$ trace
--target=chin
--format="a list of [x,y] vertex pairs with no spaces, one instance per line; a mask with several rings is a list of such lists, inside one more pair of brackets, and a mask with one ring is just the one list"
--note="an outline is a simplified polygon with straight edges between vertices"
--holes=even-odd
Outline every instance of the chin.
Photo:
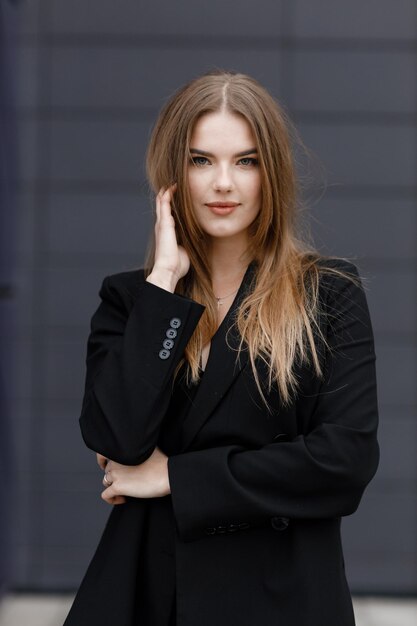
[[207,235],[213,239],[233,239],[238,238],[244,236],[244,232],[240,231],[235,231],[227,232],[223,230],[221,231],[213,232],[207,232]]

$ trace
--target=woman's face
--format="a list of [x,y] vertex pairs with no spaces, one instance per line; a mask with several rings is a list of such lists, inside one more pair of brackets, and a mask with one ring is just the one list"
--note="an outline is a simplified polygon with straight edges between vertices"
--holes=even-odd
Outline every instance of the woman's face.
[[192,157],[188,172],[189,187],[196,218],[204,232],[213,238],[228,238],[236,243],[240,240],[244,244],[247,237],[247,230],[258,214],[261,206],[261,178],[255,139],[248,122],[240,115],[227,112],[217,112],[203,115],[197,122],[191,137],[190,150]]

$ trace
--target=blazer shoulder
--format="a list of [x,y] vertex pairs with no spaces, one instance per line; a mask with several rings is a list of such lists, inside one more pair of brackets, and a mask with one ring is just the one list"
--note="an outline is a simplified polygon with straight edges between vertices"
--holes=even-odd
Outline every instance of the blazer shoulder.
[[344,257],[322,256],[317,259],[317,265],[321,271],[325,271],[330,269],[330,274],[335,274],[334,270],[349,274],[353,274],[355,276],[359,276],[359,271],[357,265],[350,260]]
[[138,297],[141,291],[146,283],[143,268],[139,268],[106,275],[103,279],[99,291],[99,298],[108,306],[126,312],[130,311],[134,302]]
[[137,268],[133,269],[111,274],[105,277],[103,281],[109,288],[122,292],[127,292],[133,297],[137,296],[146,281],[145,280],[144,268]]
[[320,274],[319,277],[320,287],[324,294],[326,300],[334,294],[347,288],[363,288],[363,278],[360,273],[357,265],[348,259],[340,257],[320,257],[317,261],[317,265]]

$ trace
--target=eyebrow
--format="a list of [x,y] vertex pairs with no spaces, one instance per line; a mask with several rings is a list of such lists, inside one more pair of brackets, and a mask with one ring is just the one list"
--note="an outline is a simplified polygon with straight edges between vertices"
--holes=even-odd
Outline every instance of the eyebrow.
[[[194,154],[198,154],[204,156],[210,157],[214,157],[215,155],[209,152],[203,150],[199,150],[194,148],[190,148],[190,152]],[[257,154],[257,151],[258,152],[256,148],[251,148],[251,149],[240,152],[232,156],[237,157],[242,157],[246,156],[250,154]]]

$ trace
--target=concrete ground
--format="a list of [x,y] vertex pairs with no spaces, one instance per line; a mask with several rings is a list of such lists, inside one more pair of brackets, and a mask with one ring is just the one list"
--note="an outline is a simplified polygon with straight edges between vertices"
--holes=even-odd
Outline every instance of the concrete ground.
[[[0,626],[62,626],[72,602],[72,596],[60,595],[11,594],[5,597],[0,607]],[[364,597],[354,599],[354,604],[357,626],[417,626],[417,600]]]

